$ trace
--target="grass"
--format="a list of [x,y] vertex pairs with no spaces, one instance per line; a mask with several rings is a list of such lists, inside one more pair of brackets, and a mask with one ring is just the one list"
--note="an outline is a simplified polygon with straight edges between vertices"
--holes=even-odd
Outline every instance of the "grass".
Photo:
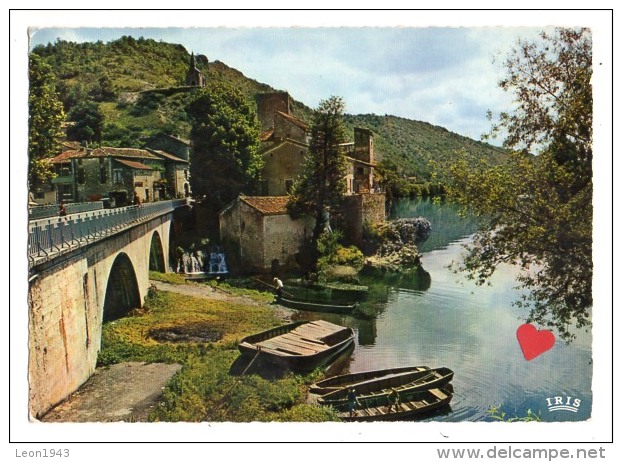
[[[161,290],[147,296],[144,308],[130,316],[104,325],[102,335],[102,348],[98,360],[100,366],[125,361],[180,363],[182,367],[165,388],[162,401],[149,415],[149,421],[184,422],[210,421],[215,422],[290,421],[318,422],[339,420],[331,409],[305,403],[306,393],[309,384],[322,378],[324,374],[320,370],[304,376],[291,374],[278,378],[266,379],[254,374],[232,375],[229,370],[240,355],[236,345],[243,336],[281,324],[268,304],[250,305],[191,297]],[[179,327],[199,326],[220,332],[219,340],[208,342],[159,342],[150,337],[150,331]]]

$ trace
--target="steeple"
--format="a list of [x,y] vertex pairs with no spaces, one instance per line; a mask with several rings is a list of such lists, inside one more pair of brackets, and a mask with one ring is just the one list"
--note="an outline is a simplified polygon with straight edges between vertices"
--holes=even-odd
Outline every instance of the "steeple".
[[196,65],[196,59],[194,54],[192,51],[190,59],[189,68],[186,75],[186,86],[193,86],[204,87],[206,84],[206,78],[204,74],[200,71],[198,69]]

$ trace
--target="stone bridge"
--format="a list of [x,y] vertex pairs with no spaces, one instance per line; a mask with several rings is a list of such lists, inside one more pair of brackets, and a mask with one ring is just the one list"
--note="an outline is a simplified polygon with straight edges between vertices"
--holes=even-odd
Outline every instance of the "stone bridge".
[[34,221],[29,222],[29,405],[31,417],[37,418],[68,396],[86,381],[94,371],[101,344],[102,323],[120,318],[135,308],[141,307],[149,287],[149,269],[165,272],[169,265],[169,248],[173,248],[178,224],[174,218],[175,210],[187,205],[186,199],[160,202]]

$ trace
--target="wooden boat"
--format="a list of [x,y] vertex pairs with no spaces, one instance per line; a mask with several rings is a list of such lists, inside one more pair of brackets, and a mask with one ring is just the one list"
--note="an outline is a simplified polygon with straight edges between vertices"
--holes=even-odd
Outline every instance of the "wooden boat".
[[[387,375],[382,377],[357,383],[354,387],[359,401],[363,401],[373,397],[387,396],[394,388],[400,395],[412,392],[435,388],[439,388],[449,383],[453,378],[454,374],[452,370],[445,367]],[[323,405],[332,404],[341,404],[347,401],[348,389],[341,389],[326,394],[318,399],[318,403]]]
[[278,327],[246,337],[242,340],[238,346],[240,352],[249,358],[253,359],[257,357],[267,360],[281,367],[300,372],[311,371],[318,367],[327,365],[354,342],[354,333],[351,328],[340,326],[321,320],[314,321],[301,321]]
[[435,388],[422,391],[412,392],[402,396],[396,410],[394,406],[390,413],[388,406],[388,400],[386,396],[379,397],[375,397],[363,402],[358,406],[354,415],[350,416],[347,403],[334,406],[337,411],[340,418],[345,421],[390,421],[409,420],[426,415],[432,412],[440,409],[448,405],[453,397],[453,388],[451,384],[447,384],[442,388]]
[[386,376],[388,375],[429,370],[430,368],[426,366],[410,366],[406,367],[374,370],[356,373],[344,374],[328,378],[310,385],[309,391],[315,394],[322,395],[339,390],[357,383]]
[[344,313],[344,314],[351,313],[356,308],[357,304],[341,304],[325,303],[314,301],[281,297],[276,301],[280,304],[287,307],[301,310],[321,312]]

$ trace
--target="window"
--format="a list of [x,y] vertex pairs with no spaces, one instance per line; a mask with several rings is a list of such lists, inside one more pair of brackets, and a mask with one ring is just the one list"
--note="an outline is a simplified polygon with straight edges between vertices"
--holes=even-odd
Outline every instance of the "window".
[[77,169],[76,174],[76,180],[78,184],[85,184],[86,179],[85,176],[85,170],[83,166],[79,166]]
[[269,195],[268,180],[262,180],[260,184],[261,188],[261,195],[265,196]]
[[123,183],[123,179],[122,170],[120,169],[114,169],[113,172],[113,180],[114,184],[121,184]]
[[365,169],[362,167],[356,167],[356,174],[359,175],[363,175],[365,173]]
[[102,185],[108,182],[108,172],[106,160],[107,159],[101,158],[99,160],[99,181]]

